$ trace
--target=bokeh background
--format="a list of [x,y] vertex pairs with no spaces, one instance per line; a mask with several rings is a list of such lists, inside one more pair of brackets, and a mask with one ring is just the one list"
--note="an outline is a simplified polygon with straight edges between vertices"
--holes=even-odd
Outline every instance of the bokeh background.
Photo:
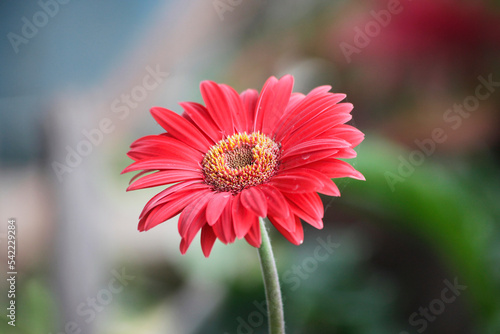
[[[384,333],[404,334],[423,333],[500,333],[500,177],[499,173],[500,63],[500,1],[403,0],[375,1],[291,0],[77,1],[59,0],[23,1],[5,0],[0,3],[0,269],[0,332],[31,334],[57,333],[154,334],[267,333],[262,282],[256,251],[243,240],[228,246],[217,243],[209,259],[205,259],[196,241],[185,256],[180,255],[176,218],[145,233],[136,232],[137,218],[143,206],[158,188],[125,193],[130,176],[119,172],[130,163],[125,154],[131,142],[141,136],[163,132],[148,112],[156,104],[180,112],[179,101],[201,101],[198,84],[205,79],[228,83],[240,91],[250,87],[260,89],[266,78],[291,73],[296,79],[295,91],[306,92],[318,85],[331,84],[334,91],[347,93],[347,101],[355,104],[353,124],[367,134],[353,163],[366,177],[366,182],[338,179],[342,198],[325,198],[325,228],[321,231],[305,226],[305,244],[296,248],[275,232],[272,236],[283,288],[287,333]],[[16,327],[7,325],[7,219],[17,219],[17,252]]]

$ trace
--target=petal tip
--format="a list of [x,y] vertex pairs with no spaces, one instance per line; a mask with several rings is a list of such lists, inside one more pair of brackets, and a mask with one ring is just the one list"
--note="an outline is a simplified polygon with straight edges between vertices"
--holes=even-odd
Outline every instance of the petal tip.
[[185,255],[186,251],[187,253],[188,246],[189,246],[184,238],[181,241],[179,248],[182,255]]
[[161,112],[167,109],[161,107],[155,106],[150,108],[150,112],[154,117],[154,114],[160,113]]
[[364,175],[358,171],[356,171],[356,172],[353,176],[352,174],[352,178],[362,181],[366,181],[366,179]]

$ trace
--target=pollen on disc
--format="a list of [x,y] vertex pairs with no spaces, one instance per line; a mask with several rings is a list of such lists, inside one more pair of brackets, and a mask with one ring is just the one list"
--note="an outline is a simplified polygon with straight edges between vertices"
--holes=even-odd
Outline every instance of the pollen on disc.
[[215,191],[238,193],[247,187],[262,184],[269,180],[277,171],[279,166],[280,150],[280,146],[270,138],[259,132],[248,134],[244,132],[232,135],[212,146],[205,156],[202,162],[202,168],[206,183],[210,185]]

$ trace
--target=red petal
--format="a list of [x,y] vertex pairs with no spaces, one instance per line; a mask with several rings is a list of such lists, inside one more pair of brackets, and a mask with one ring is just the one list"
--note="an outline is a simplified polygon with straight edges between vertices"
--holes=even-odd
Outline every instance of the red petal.
[[264,84],[259,95],[259,97],[257,103],[255,117],[252,132],[254,132],[258,130],[261,130],[262,126],[262,122],[264,117],[264,112],[262,109],[263,98],[264,96],[265,98],[268,93],[272,96],[272,91],[274,86],[277,84],[278,80],[276,77],[272,76],[273,77],[268,78]]
[[247,116],[246,108],[243,103],[238,93],[231,87],[222,83],[220,86],[225,93],[227,101],[229,106],[231,106],[231,110],[233,121],[233,126],[237,132],[241,132],[246,131],[248,126],[247,121],[248,121]]
[[347,124],[341,124],[327,131],[329,135],[338,138],[343,139],[351,143],[351,147],[355,147],[362,142],[365,136],[361,131]]
[[194,218],[192,222],[189,230],[187,234],[186,238],[182,238],[180,246],[180,250],[182,254],[185,254],[193,240],[196,235],[205,224],[206,226],[206,221],[204,216],[203,214],[199,214]]
[[188,245],[186,240],[185,239],[181,239],[180,247],[180,251],[183,256],[187,251],[187,250],[189,247],[189,245]]
[[309,169],[313,169],[325,174],[328,178],[339,178],[348,177],[360,180],[365,180],[364,176],[360,172],[356,170],[349,164],[343,161],[333,158],[328,158],[323,160],[310,163],[304,166]]
[[291,75],[287,75],[278,80],[272,76],[265,84],[258,101],[257,108],[257,112],[254,129],[259,130],[264,134],[273,135],[276,123],[278,122],[284,113],[288,103],[289,102],[293,87],[293,78]]
[[[327,93],[331,86],[321,86],[314,89],[304,97],[295,97],[292,95],[293,99],[282,116],[276,129],[276,137],[278,141],[282,141],[282,136],[286,135],[292,129],[294,128],[290,126],[299,120],[303,120],[305,115],[307,115],[313,112],[312,116],[324,111],[325,107],[334,105],[346,96],[343,94],[337,94]],[[318,109],[321,105],[323,109]],[[325,105],[324,102],[328,102]]]
[[170,201],[175,200],[180,196],[181,196],[185,193],[190,193],[198,190],[205,189],[210,189],[204,182],[202,182],[195,180],[193,181],[188,181],[179,183],[171,186],[157,194],[147,202],[139,218],[141,218],[149,211],[154,207]]
[[184,209],[179,218],[179,231],[182,237],[182,241],[180,247],[181,253],[184,254],[187,250],[198,232],[203,226],[206,226],[205,208],[211,196],[210,194],[202,197],[197,201],[193,202]]
[[331,196],[340,196],[340,192],[338,188],[334,182],[329,177],[322,173],[316,170],[307,168],[303,168],[299,169],[309,174],[314,176],[316,178],[321,182],[323,186],[321,189],[317,189],[316,191],[323,194]]
[[[314,96],[327,94],[331,89],[332,87],[329,85],[322,85],[324,86],[319,86],[311,90],[307,95],[308,97],[312,97]],[[344,95],[344,97],[341,99],[345,98],[345,95],[346,94],[337,94],[340,95]]]
[[285,194],[286,198],[293,203],[300,209],[308,215],[314,218],[323,218],[324,214],[323,204],[319,195],[315,192],[309,192],[311,193],[291,194]]
[[[324,175],[325,178],[323,182],[324,186],[323,188],[318,190],[318,192],[329,196],[333,196],[337,197],[341,196],[340,191],[334,181],[329,178],[325,176]],[[318,174],[314,176],[318,177]]]
[[206,108],[202,105],[194,102],[183,102],[179,105],[184,109],[185,112],[198,127],[203,130],[206,135],[215,143],[221,140],[222,138],[221,130],[220,130],[215,122],[211,117],[209,113]]
[[265,217],[267,213],[267,203],[265,195],[263,194],[261,190],[255,187],[250,187],[245,189],[240,193],[241,197],[241,203],[248,209],[254,212],[258,216]]
[[226,239],[229,243],[235,242],[236,236],[234,227],[234,223],[232,217],[232,202],[234,198],[234,197],[231,196],[221,216],[221,222]]
[[145,226],[146,222],[148,219],[149,214],[151,214],[151,211],[148,211],[146,215],[140,218],[138,225],[138,231],[142,232],[145,231]]
[[335,149],[324,149],[326,150],[317,151],[305,154],[298,156],[294,156],[283,159],[282,166],[283,170],[288,170],[303,166],[310,163],[315,161],[322,160],[332,156],[339,151]]
[[198,162],[202,160],[203,154],[182,142],[174,138],[163,135],[153,135],[140,138],[133,143],[132,142],[130,153],[142,155],[137,158],[142,159],[152,157],[161,157],[161,156],[169,158],[174,156],[186,158]]
[[208,203],[206,211],[206,215],[207,221],[209,225],[214,225],[217,221],[222,213],[232,195],[228,192],[221,192],[213,195],[211,199]]
[[341,159],[349,159],[354,158],[357,156],[357,152],[351,148],[342,148],[344,149],[340,149],[339,152],[338,152],[331,156],[333,157]]
[[154,158],[143,160],[133,163],[127,167],[122,171],[122,174],[133,171],[142,170],[173,170],[171,169],[194,171],[201,171],[201,170],[198,164],[188,160],[183,160],[180,158],[174,158]]
[[201,245],[204,256],[208,258],[210,254],[214,244],[216,240],[216,236],[212,229],[213,228],[208,225],[204,225],[202,229],[201,236]]
[[344,140],[340,139],[314,139],[299,144],[294,146],[287,150],[284,150],[281,158],[283,158],[301,154],[305,154],[317,151],[328,149],[333,149],[348,148],[352,145],[350,143]]
[[228,243],[224,234],[223,227],[219,219],[215,224],[211,226],[218,239],[223,243],[227,245]]
[[286,229],[279,223],[278,222],[275,217],[268,217],[271,222],[280,233],[288,240],[292,243],[296,245],[299,245],[303,243],[304,236],[302,224],[297,216],[292,216],[292,221],[295,226],[293,233]]
[[225,244],[234,242],[236,235],[234,229],[234,225],[232,219],[232,205],[233,197],[231,196],[222,213],[218,221],[212,226],[215,233],[220,240]]
[[256,90],[252,89],[248,89],[241,93],[240,97],[242,101],[246,111],[247,117],[247,126],[246,131],[250,133],[253,132],[253,128],[254,124],[256,109],[259,94]]
[[350,120],[353,117],[349,114],[338,114],[331,113],[327,114],[324,114],[309,121],[305,122],[301,125],[289,135],[282,139],[281,142],[284,148],[286,148],[305,141],[309,139],[312,139],[321,134],[329,129],[346,122]]
[[245,237],[245,239],[248,243],[254,247],[259,248],[262,242],[262,238],[260,230],[260,222],[256,221],[251,227],[249,231]]
[[322,182],[315,177],[300,169],[296,169],[289,171],[283,172],[272,178],[269,184],[276,187],[278,189],[283,192],[300,193],[316,191],[323,188]]
[[130,146],[132,148],[136,147],[137,146],[147,145],[148,144],[157,142],[162,140],[166,136],[156,135],[146,135],[148,136],[144,136],[134,141]]
[[157,157],[161,155],[161,151],[160,153],[159,150],[155,150],[150,148],[144,148],[146,149],[140,148],[142,149],[132,149],[127,152],[127,156],[132,159],[132,160],[137,161],[143,160],[148,158]]
[[153,107],[151,110],[151,114],[160,125],[170,134],[177,139],[198,150],[203,153],[207,151],[211,145],[206,138],[195,126],[178,114],[170,110],[159,107]]
[[133,176],[129,182],[129,185],[135,180],[140,177],[148,173],[150,173],[155,171],[157,170],[144,170],[140,172]]
[[331,89],[331,86],[321,86],[314,89],[309,93],[305,96],[299,93],[293,93],[290,100],[285,112],[282,116],[279,122],[279,125],[276,130],[277,138],[281,139],[281,135],[278,134],[283,132],[283,127],[286,127],[289,121],[296,120],[298,115],[302,113],[315,102],[327,98],[330,94],[326,93]]
[[292,212],[314,227],[318,229],[323,229],[323,224],[322,220],[324,213],[323,204],[318,194],[314,192],[309,193],[297,194],[285,194],[291,208]]
[[231,101],[227,99],[224,90],[217,83],[210,81],[203,81],[200,85],[200,90],[208,111],[212,118],[221,130],[223,136],[227,136],[233,134],[234,130],[232,113],[235,107],[232,105]]
[[296,227],[295,220],[295,216],[292,214],[287,217],[287,218],[272,216],[274,215],[268,215],[268,218],[273,224],[274,225],[278,224],[279,225],[286,230],[291,233],[295,232]]
[[[155,207],[150,211],[145,214],[140,220],[138,229],[141,231],[147,231],[156,226],[166,221],[180,213],[184,207],[189,203],[187,202],[179,202],[177,206],[159,206]],[[170,209],[172,211],[166,211]],[[158,213],[161,209],[162,211]]]
[[305,97],[305,95],[301,93],[292,93],[286,109],[284,115],[287,115],[290,111],[295,109],[295,108]]
[[203,190],[199,191],[185,192],[183,196],[162,205],[155,207],[148,216],[148,218],[144,225],[144,230],[148,230],[165,221],[175,216],[181,212],[188,205],[194,201],[196,201],[201,197],[209,193],[209,190]]
[[288,204],[285,198],[280,191],[276,188],[268,184],[264,184],[259,186],[259,188],[265,195],[268,207],[268,213],[276,217],[284,218],[288,218],[290,214]]
[[185,238],[188,248],[196,234],[202,227],[206,223],[205,210],[206,206],[211,197],[212,193],[208,191],[201,196],[184,208],[179,218],[179,225],[178,223],[179,233],[184,240]]
[[194,180],[203,180],[202,176],[200,172],[180,170],[170,170],[166,171],[163,171],[150,174],[139,179],[132,183],[127,189],[127,191],[158,186],[181,181]]
[[234,197],[233,202],[232,211],[233,221],[235,233],[237,238],[240,239],[245,236],[248,232],[251,226],[257,222],[258,224],[258,217],[252,211],[247,209],[241,202],[241,193],[240,193]]
[[[279,130],[275,132],[277,140],[282,140],[294,130],[298,128],[301,125],[316,118],[322,117],[327,114],[337,114],[348,108],[341,107],[346,104],[335,104],[340,98],[335,94],[325,94],[311,100],[307,99],[307,103],[303,103],[300,107],[296,107],[295,110],[291,111],[290,115],[283,116],[280,122]],[[349,104],[351,109],[353,104]]]

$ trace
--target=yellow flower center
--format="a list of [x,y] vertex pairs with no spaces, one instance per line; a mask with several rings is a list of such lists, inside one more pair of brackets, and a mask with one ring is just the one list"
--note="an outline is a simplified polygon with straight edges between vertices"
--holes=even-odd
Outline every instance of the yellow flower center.
[[280,145],[276,143],[265,135],[259,132],[255,132],[249,135],[245,132],[235,134],[218,142],[206,153],[202,162],[202,168],[206,183],[210,185],[216,191],[221,192],[225,191],[237,193],[250,186],[255,186],[267,182],[277,171],[279,166],[280,150]]

